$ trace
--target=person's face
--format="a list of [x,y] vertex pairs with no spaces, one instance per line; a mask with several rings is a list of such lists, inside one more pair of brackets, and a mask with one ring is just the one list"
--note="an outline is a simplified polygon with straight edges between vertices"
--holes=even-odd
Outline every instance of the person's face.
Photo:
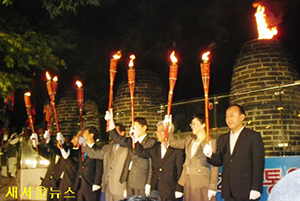
[[239,108],[236,106],[231,106],[233,107],[229,107],[226,111],[226,123],[229,128],[233,131],[233,133],[237,132],[238,130],[242,128],[243,124],[243,120],[245,119],[245,115],[241,113]]
[[162,124],[161,124],[157,126],[156,136],[159,142],[163,143],[165,138],[165,126]]
[[146,134],[147,126],[143,126],[141,125],[137,122],[134,123],[135,127],[137,136],[140,137]]
[[78,147],[79,146],[78,142],[79,136],[81,134],[77,134],[75,137],[74,135],[71,141],[71,143],[72,143],[74,147]]
[[116,126],[116,130],[120,136],[125,136],[125,131],[121,131],[120,128],[120,126]]
[[190,124],[192,131],[192,133],[196,135],[197,134],[204,130],[205,126],[205,123],[201,123],[197,118],[193,118]]
[[93,142],[94,141],[93,138],[93,133],[89,133],[91,132],[89,130],[85,130],[83,134],[84,139],[85,137],[86,142]]

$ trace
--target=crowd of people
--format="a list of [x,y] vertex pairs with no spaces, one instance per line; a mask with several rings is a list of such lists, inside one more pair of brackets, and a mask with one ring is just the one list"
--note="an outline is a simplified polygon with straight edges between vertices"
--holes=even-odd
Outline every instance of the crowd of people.
[[[146,118],[136,117],[134,124],[130,129],[129,137],[125,135],[125,127],[121,124],[115,124],[112,111],[107,111],[105,117],[109,123],[108,127],[111,143],[101,147],[95,143],[100,134],[95,127],[86,127],[83,132],[79,131],[71,140],[60,133],[56,134],[56,139],[51,138],[50,134],[47,130],[42,134],[32,133],[30,138],[34,147],[38,147],[39,153],[50,161],[47,171],[41,182],[41,186],[47,193],[47,200],[88,201],[146,200],[174,201],[178,200],[191,201],[203,201],[216,200],[219,176],[219,166],[222,166],[221,192],[222,198],[226,201],[236,201],[259,200],[262,191],[264,164],[264,146],[260,134],[244,127],[245,111],[240,105],[231,105],[226,111],[226,122],[230,130],[227,134],[221,135],[219,139],[207,138],[205,120],[205,116],[201,114],[193,116],[190,123],[192,134],[182,139],[176,139],[173,134],[175,129],[172,120],[172,116],[166,116],[164,120],[157,123],[156,139],[147,135],[148,124]],[[166,128],[169,135],[168,141],[165,141]]]
[[[17,161],[19,146],[19,137],[16,131],[16,127],[7,128],[9,127],[5,126],[1,128],[0,133],[0,143],[1,151],[0,149],[1,164],[0,168],[1,176],[0,178],[5,177],[15,178],[16,177],[17,169],[17,165],[18,161]],[[0,179],[0,185],[2,185],[2,181]]]

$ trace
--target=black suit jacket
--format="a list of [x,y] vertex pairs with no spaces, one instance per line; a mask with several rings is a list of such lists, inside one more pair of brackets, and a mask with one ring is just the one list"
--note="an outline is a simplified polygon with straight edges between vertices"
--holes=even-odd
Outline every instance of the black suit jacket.
[[[50,141],[46,146],[44,145],[38,145],[40,155],[48,159],[50,163],[48,167],[44,178],[42,181],[41,185],[47,188],[53,187],[54,189],[58,189],[60,180],[60,177],[63,171],[64,165],[65,164],[61,156],[60,150],[56,147],[55,146],[51,140]],[[57,162],[56,158],[59,158]]]
[[256,190],[262,192],[263,183],[264,161],[264,145],[260,134],[250,129],[244,128],[241,132],[236,142],[235,147],[232,154],[230,154],[230,144],[229,137],[230,133],[225,134],[220,137],[217,144],[217,150],[208,161],[210,163],[217,166],[223,166],[222,175],[222,182],[221,186],[222,193],[222,197],[226,199],[226,198],[230,197],[230,190],[234,198],[249,198],[250,190]]
[[161,143],[157,142],[153,147],[147,149],[143,149],[142,145],[137,142],[136,145],[136,151],[137,155],[141,157],[152,158],[152,170],[151,189],[159,192],[161,200],[168,200],[172,201],[175,200],[175,191],[183,192],[183,187],[178,184],[178,181],[180,177],[184,160],[185,159],[184,154],[184,150],[176,149],[169,146],[163,158],[161,158]]
[[[80,190],[88,194],[92,192],[92,185],[95,184],[101,186],[102,177],[103,171],[103,164],[102,160],[96,159],[90,159],[87,155],[84,161],[82,161],[80,148],[78,151],[78,160],[79,162],[77,175],[74,188],[76,189],[74,190]],[[98,147],[95,143],[92,148],[93,149],[101,149],[101,147]]]

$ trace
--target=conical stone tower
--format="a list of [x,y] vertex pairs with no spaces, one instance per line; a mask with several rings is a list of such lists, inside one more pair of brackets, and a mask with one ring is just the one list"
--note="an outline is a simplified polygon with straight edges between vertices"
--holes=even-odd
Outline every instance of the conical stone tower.
[[[63,96],[57,100],[56,109],[57,107],[57,112],[59,123],[61,133],[65,136],[72,136],[76,134],[80,129],[80,118],[77,100],[76,91],[76,90],[72,91],[69,91],[65,92]],[[100,132],[100,123],[99,116],[98,107],[95,101],[89,100],[85,100],[83,110],[84,114],[83,118],[84,118],[83,124],[84,128],[88,126],[95,126]],[[54,134],[58,131],[57,130],[54,124],[53,127],[53,132]],[[99,135],[98,138],[100,137]]]
[[[300,119],[298,116],[300,109],[300,88],[297,86],[282,88],[275,86],[281,86],[287,84],[296,85],[299,81],[299,76],[296,70],[296,65],[294,61],[286,50],[278,40],[254,40],[246,42],[242,47],[240,54],[236,57],[231,84],[231,104],[237,103],[244,107],[247,115],[246,120],[247,124],[246,126],[261,133],[264,141],[267,156],[299,153],[300,139]],[[286,143],[286,147],[281,147]],[[271,88],[268,90],[264,89]]]
[[[154,72],[150,70],[146,69],[136,69],[135,98],[134,96],[135,108],[135,117],[143,117],[147,119],[148,123],[148,134],[153,136],[156,129],[156,125],[158,121],[162,120],[163,115],[160,111],[160,105],[164,105],[167,103],[167,99],[168,93],[162,83],[158,75]],[[115,121],[121,123],[127,127],[127,133],[131,125],[131,107],[129,87],[127,78],[121,82],[114,98],[114,102],[113,104]]]

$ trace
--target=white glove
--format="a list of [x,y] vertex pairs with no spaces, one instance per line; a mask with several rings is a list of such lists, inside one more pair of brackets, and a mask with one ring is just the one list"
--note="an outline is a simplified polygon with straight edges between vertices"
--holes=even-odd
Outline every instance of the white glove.
[[146,196],[150,196],[151,186],[150,184],[146,184],[145,187],[145,194]]
[[115,129],[115,124],[113,118],[113,111],[111,107],[110,111],[106,111],[106,113],[104,119],[107,121],[109,121],[109,129],[108,127],[109,131],[110,131],[114,129]]
[[63,136],[59,131],[56,136],[56,139],[59,143],[60,141],[62,145],[64,142]]
[[206,157],[210,158],[212,155],[212,150],[211,141],[209,141],[209,144],[205,144],[204,149],[203,147],[203,152]]
[[127,198],[127,190],[125,189],[123,193],[123,198]]
[[169,132],[170,132],[172,125],[172,115],[165,115],[165,117],[163,123],[165,127],[168,125],[170,126],[167,128],[169,128]]
[[175,191],[175,198],[177,199],[182,197],[183,195],[183,193],[178,191]]
[[210,190],[209,188],[208,193],[208,200],[212,200],[210,199],[214,196],[216,196],[217,192],[218,191]]
[[81,145],[85,146],[86,144],[85,138],[81,136],[79,136],[78,140],[78,144]]
[[69,157],[70,153],[70,149],[68,149],[67,153],[63,147],[62,149],[60,149],[62,157],[65,159],[67,159]]
[[261,193],[260,192],[255,190],[251,190],[250,193],[249,199],[251,200],[255,200],[259,198],[261,195]]
[[45,140],[47,145],[49,143],[50,139],[50,134],[49,130],[46,130],[44,133],[43,137]]
[[130,130],[129,135],[132,139],[135,144],[138,140],[138,138],[136,134],[136,130],[135,125],[134,127],[130,127]]
[[98,191],[101,187],[101,186],[94,184],[93,183],[92,188],[93,193],[94,191]]
[[38,137],[36,133],[32,133],[31,137],[30,135],[30,140],[32,140],[32,143],[34,148],[37,147],[38,143]]

